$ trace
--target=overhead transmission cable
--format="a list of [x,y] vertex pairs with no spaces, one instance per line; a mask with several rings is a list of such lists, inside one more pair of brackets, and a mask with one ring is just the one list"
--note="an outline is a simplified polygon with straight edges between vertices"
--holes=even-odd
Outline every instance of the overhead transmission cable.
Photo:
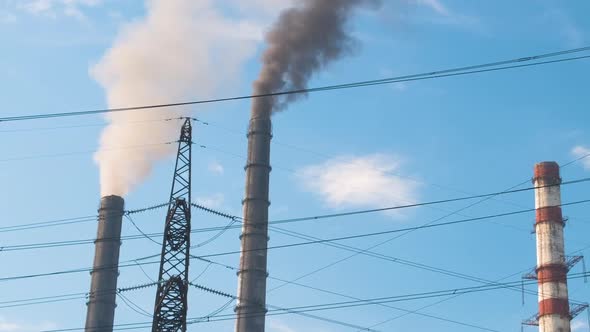
[[[39,155],[32,155],[0,159],[0,163],[29,160],[62,157],[90,154],[98,152],[100,150],[86,150],[82,151],[66,152],[59,153]],[[175,143],[176,142],[164,142],[162,143],[157,143],[136,145],[116,147],[109,147],[100,149],[101,152],[106,151],[106,152],[121,151],[139,149],[144,149],[151,148],[159,146],[168,145]]]
[[[430,223],[417,226],[394,229],[376,232],[358,234],[332,238],[272,246],[260,249],[251,249],[248,251],[271,250],[282,249],[331,242],[336,242],[354,239],[380,236],[388,234],[401,233],[411,231],[473,222],[477,221],[510,216],[532,212],[537,209],[525,209],[521,210],[482,216],[438,223]],[[14,245],[8,245],[0,247],[0,251],[6,252],[61,247],[90,244],[94,243],[95,239],[83,239],[81,240],[72,240],[38,243],[34,243]],[[163,234],[159,233],[146,234],[141,231],[142,234],[118,237],[120,241],[134,240],[144,238],[152,239]],[[226,226],[203,229],[199,229],[191,230],[191,234],[203,231],[219,230],[221,232],[217,234],[211,239],[216,239],[224,232],[233,226],[234,221]],[[244,251],[232,251],[228,252],[214,253],[202,257],[210,257],[223,256],[242,253]],[[569,206],[590,203],[590,199],[564,203],[560,206]],[[316,220],[318,216],[308,219],[300,218],[292,219],[297,221],[312,220]],[[158,256],[154,254],[153,256],[148,256],[150,259]],[[210,238],[206,243],[212,242]],[[234,220],[239,220],[236,216]]]
[[[395,210],[447,203],[473,199],[528,191],[538,189],[544,187],[526,187],[528,188],[515,189],[506,191],[433,201],[404,205],[399,205],[374,209],[358,210],[340,213],[319,215],[274,220],[268,221],[270,225],[335,218],[356,215]],[[220,232],[217,237],[227,230],[241,227],[234,225],[236,220],[243,220],[243,218],[213,210],[196,203],[191,203],[192,206],[198,209],[231,219],[228,225],[221,227],[214,227],[197,229],[193,229],[191,233],[210,232]],[[84,239],[80,240],[62,241],[10,246],[4,246],[3,250],[8,251],[17,250],[24,248],[37,249],[37,247],[55,247],[93,243],[94,239]],[[0,232],[20,230],[21,225],[25,229],[33,229],[37,227],[44,227],[56,221],[48,221],[29,224],[0,227]],[[122,236],[121,240],[129,240],[138,239],[143,237],[150,238],[161,236],[163,233],[155,233],[147,234],[140,230],[141,235]],[[443,226],[447,224],[461,223],[479,220],[479,218],[469,218],[448,223],[437,224],[438,226],[411,227],[404,230],[427,228]],[[126,215],[134,214],[160,208],[168,205],[168,203],[163,203],[158,205],[136,210],[126,211]],[[74,220],[72,222],[79,222],[78,219],[85,221],[95,220],[96,216],[85,216],[85,217],[62,219],[57,220],[57,222]],[[564,182],[561,185],[568,185],[589,182],[590,178],[583,178]],[[534,211],[534,209],[528,209],[510,212],[507,214],[516,214]],[[573,202],[568,204],[581,204],[586,202],[581,201],[579,202]],[[503,214],[493,215],[500,217],[504,215]],[[489,219],[488,216],[483,219]]]
[[[380,235],[376,233],[369,233],[345,237],[326,239],[295,243],[270,247],[267,249],[272,250],[316,244],[326,243],[336,241],[340,241],[353,238],[370,237]],[[0,277],[0,282],[7,281],[33,278],[66,274],[77,273],[91,271],[93,268],[79,268],[69,270],[57,271],[44,273],[23,275],[8,277]],[[119,264],[119,268],[141,265],[146,265],[159,263],[159,261],[152,261],[144,262],[150,258],[154,258],[160,255],[152,255],[138,258],[123,262]],[[217,253],[202,255],[200,257],[205,258],[232,255],[241,253],[239,251],[231,251],[227,252]],[[405,232],[409,229],[419,229],[429,227],[427,224],[422,226],[386,231],[386,233],[392,233]],[[562,204],[561,206],[575,205],[590,202],[590,200],[585,200]],[[469,218],[473,220],[481,220],[487,218],[493,218],[497,215],[490,215],[485,217],[473,218]],[[5,251],[10,251],[10,248],[5,247]],[[17,250],[20,248],[14,248],[11,250]],[[529,210],[526,212],[535,211],[533,210]],[[455,224],[462,221],[456,221]],[[137,263],[140,261],[144,261],[141,263]],[[519,213],[524,213],[524,211]],[[505,213],[504,215],[509,215]]]
[[184,119],[181,117],[176,117],[174,118],[155,119],[149,120],[143,120],[122,122],[110,123],[100,123],[80,124],[60,126],[46,127],[26,128],[14,129],[0,130],[0,133],[9,133],[24,132],[43,131],[63,129],[87,128],[92,127],[104,127],[105,125],[116,126],[122,126],[140,124],[178,120]]
[[160,104],[114,108],[101,109],[82,111],[28,115],[5,117],[0,118],[0,122],[5,122],[52,118],[88,115],[106,113],[143,110],[184,106],[232,101],[266,97],[273,97],[297,94],[305,94],[317,92],[361,87],[438,78],[472,74],[534,66],[563,62],[580,60],[590,58],[590,55],[587,55],[543,61],[536,61],[543,59],[590,51],[590,46],[554,52],[480,64],[407,75],[374,80],[360,81],[349,83],[311,88],[276,92],[265,94],[247,95],[212,99]]
[[[323,239],[271,226],[269,229],[279,233],[307,240],[313,240],[305,243],[319,243],[345,250],[363,254],[368,256],[393,262],[437,273],[486,284],[494,284],[496,282],[451,271],[430,266],[423,264],[410,261],[398,257],[394,257],[369,251],[364,251],[358,248],[337,243],[335,239]],[[537,295],[539,294],[537,292],[527,291],[528,294]],[[512,289],[520,293],[522,290],[519,288]],[[267,249],[276,249],[276,247],[271,247]],[[535,209],[531,209],[526,212],[531,212]],[[216,212],[221,215],[225,213]],[[444,225],[449,223],[440,223]],[[512,213],[507,214],[512,216]],[[383,231],[378,233],[383,234]],[[403,229],[399,231],[405,231]],[[286,283],[290,283],[287,280]],[[473,220],[474,218],[468,219]],[[350,237],[345,238],[349,239]]]
[[[519,281],[508,282],[497,285],[485,285],[456,288],[400,295],[390,296],[386,296],[356,300],[324,303],[284,308],[276,307],[270,309],[267,314],[271,316],[275,315],[296,314],[359,307],[389,303],[393,303],[420,300],[430,298],[436,298],[452,296],[458,294],[465,294],[491,291],[520,285],[523,281]],[[235,319],[238,314],[224,314],[226,315],[208,316],[187,319],[187,324],[191,325],[193,324]],[[235,299],[234,295],[199,285],[197,285],[200,290],[207,290],[212,293],[226,298]],[[142,328],[146,326],[140,326],[148,323],[136,323],[116,324],[114,327],[118,328],[123,327],[129,327]],[[587,277],[590,273],[577,273],[569,275],[567,279],[572,280]],[[82,330],[85,328],[69,328],[67,329],[58,329],[42,331],[43,332],[61,332]],[[537,281],[528,281],[524,284],[529,285],[537,284]],[[191,285],[195,287],[196,283]]]
[[[269,275],[269,279],[281,282],[286,282],[294,285],[303,288],[326,294],[333,295],[353,300],[362,300],[360,298],[337,292],[296,282],[291,282],[287,280]],[[436,315],[421,313],[416,313],[416,315],[429,318],[459,325],[473,328],[484,331],[497,331],[481,326],[443,317]],[[219,266],[234,272],[239,272],[238,268],[221,263],[208,259],[202,259],[194,255],[193,257],[209,264],[208,266],[213,265]],[[387,304],[378,304],[380,306],[399,311],[406,313],[412,313],[412,311],[407,309]],[[373,328],[373,326],[369,326],[368,328]]]
[[[437,301],[423,306],[413,311],[413,313],[417,313],[424,309],[429,308],[450,300],[454,298],[463,295],[458,293],[458,295],[448,298]],[[564,163],[560,163],[560,168],[562,169],[568,167],[576,162],[584,159],[590,157],[590,154],[588,154],[578,158]],[[372,327],[380,326],[381,325],[403,317],[409,314],[407,313],[400,315],[388,319],[379,323],[373,325]],[[503,278],[496,280],[501,281],[524,272],[526,271],[522,271],[515,274],[509,275]],[[528,182],[528,180],[509,188],[510,189],[516,188]],[[473,205],[469,205],[457,211],[458,212],[463,210],[472,206]],[[483,202],[487,199],[485,199],[479,202]],[[475,203],[478,204],[478,202]]]

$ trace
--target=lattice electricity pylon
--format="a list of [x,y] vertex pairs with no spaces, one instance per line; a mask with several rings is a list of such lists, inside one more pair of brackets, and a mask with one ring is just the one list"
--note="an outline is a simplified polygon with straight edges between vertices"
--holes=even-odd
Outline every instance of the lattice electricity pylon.
[[181,129],[174,175],[164,233],[162,245],[161,261],[158,280],[160,281],[156,294],[152,332],[186,332],[188,279],[190,238],[191,223],[190,218],[191,186],[191,162],[192,128],[190,119],[186,119]]

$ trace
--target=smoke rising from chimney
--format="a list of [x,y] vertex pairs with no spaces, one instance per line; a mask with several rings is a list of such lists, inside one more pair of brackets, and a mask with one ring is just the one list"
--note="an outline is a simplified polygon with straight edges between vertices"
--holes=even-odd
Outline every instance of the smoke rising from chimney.
[[[275,24],[266,36],[267,48],[262,57],[263,65],[259,77],[254,83],[254,94],[264,94],[276,92],[283,90],[296,90],[305,89],[312,75],[323,67],[349,53],[354,45],[354,40],[346,30],[348,21],[354,9],[367,5],[377,7],[381,4],[379,0],[300,0],[297,6],[283,11]],[[289,103],[301,98],[305,94],[293,94],[282,97],[270,98],[258,98],[253,101],[253,109],[264,112],[277,111],[285,108]]]
[[[146,0],[146,17],[122,27],[113,45],[90,71],[92,76],[106,91],[108,105],[112,108],[173,102],[212,97],[223,84],[224,92],[235,81],[243,62],[255,54],[257,44],[261,37],[260,29],[252,23],[223,17],[215,7],[218,3],[212,0]],[[102,196],[126,194],[149,175],[155,163],[174,153],[176,146],[160,144],[178,139],[179,121],[157,121],[189,114],[189,108],[168,108],[129,112],[110,113],[106,116],[109,123],[101,135],[99,151],[95,155],[95,160],[99,166]],[[117,150],[116,147],[135,147],[139,148]]]

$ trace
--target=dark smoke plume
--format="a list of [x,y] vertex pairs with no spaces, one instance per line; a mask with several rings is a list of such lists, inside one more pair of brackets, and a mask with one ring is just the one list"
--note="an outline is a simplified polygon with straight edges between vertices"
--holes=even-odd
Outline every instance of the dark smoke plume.
[[[268,47],[262,57],[263,67],[259,77],[254,84],[254,94],[264,94],[288,90],[296,90],[305,89],[309,80],[313,74],[331,62],[351,52],[355,40],[346,31],[348,20],[355,9],[363,5],[378,7],[380,0],[300,0],[297,7],[290,8],[282,12],[278,20],[266,36]],[[305,95],[303,94],[293,94],[278,98],[256,98],[253,103],[253,109],[264,112],[281,110],[289,103]]]

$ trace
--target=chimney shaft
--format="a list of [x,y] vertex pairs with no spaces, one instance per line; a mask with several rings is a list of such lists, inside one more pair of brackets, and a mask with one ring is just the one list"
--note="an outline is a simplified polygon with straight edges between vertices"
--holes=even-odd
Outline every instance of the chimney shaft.
[[241,241],[240,269],[238,273],[238,298],[235,310],[237,315],[236,332],[264,332],[265,326],[266,303],[267,254],[268,232],[269,178],[271,169],[270,164],[270,144],[272,136],[270,112],[254,108],[252,112],[248,134],[248,157],[246,167],[246,182],[245,197],[243,201],[243,215],[244,219],[242,228]]
[[109,332],[113,331],[118,270],[121,228],[122,226],[122,218],[124,211],[124,201],[122,197],[114,196],[102,196],[100,205],[97,235],[95,243],[95,254],[93,268],[91,275],[91,286],[89,296],[85,329],[86,332]]
[[567,284],[567,268],[565,259],[563,230],[564,226],[564,220],[562,216],[561,203],[559,164],[552,162],[543,162],[535,165],[533,183],[535,187],[543,187],[535,189],[536,222],[535,226],[537,247],[537,268],[539,312],[539,332],[571,332]]

